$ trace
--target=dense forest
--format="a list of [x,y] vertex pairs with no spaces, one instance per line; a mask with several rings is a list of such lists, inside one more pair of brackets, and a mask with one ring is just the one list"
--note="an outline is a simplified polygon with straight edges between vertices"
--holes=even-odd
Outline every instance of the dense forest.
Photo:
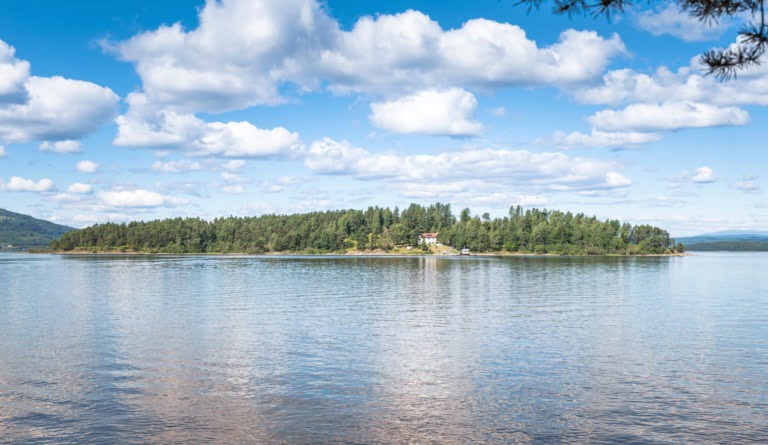
[[73,228],[56,224],[29,216],[0,209],[0,248],[12,246],[19,248],[48,246],[51,241],[60,237],[67,232],[73,230]]
[[406,246],[417,247],[416,252],[429,250],[417,243],[421,232],[439,232],[438,241],[445,246],[466,247],[475,252],[509,252],[546,254],[659,254],[680,252],[683,245],[675,246],[668,233],[660,228],[644,225],[634,226],[614,220],[601,221],[594,217],[557,211],[512,207],[506,217],[493,219],[487,214],[473,217],[469,209],[462,210],[458,218],[452,212],[450,204],[437,203],[429,206],[411,204],[407,209],[370,207],[366,210],[340,210],[287,215],[266,215],[255,217],[226,217],[208,221],[197,218],[180,218],[141,222],[100,224],[67,233],[50,245],[56,251],[179,253],[345,253],[351,251],[396,251]]

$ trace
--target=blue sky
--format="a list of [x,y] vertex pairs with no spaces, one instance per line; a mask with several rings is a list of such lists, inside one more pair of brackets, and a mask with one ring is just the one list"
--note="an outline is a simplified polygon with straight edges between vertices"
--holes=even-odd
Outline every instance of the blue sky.
[[704,29],[665,4],[630,11],[612,21],[551,16],[547,8],[531,14],[504,1],[387,1],[233,0],[214,2],[195,1],[69,2],[29,1],[5,5],[0,26],[0,207],[80,227],[99,222],[182,216],[250,215],[442,201],[502,216],[511,205],[547,207],[664,226],[675,236],[725,229],[768,229],[768,203],[763,192],[766,151],[762,147],[768,100],[768,68],[759,67],[726,84],[702,75],[695,57],[703,50],[732,43],[739,23]]

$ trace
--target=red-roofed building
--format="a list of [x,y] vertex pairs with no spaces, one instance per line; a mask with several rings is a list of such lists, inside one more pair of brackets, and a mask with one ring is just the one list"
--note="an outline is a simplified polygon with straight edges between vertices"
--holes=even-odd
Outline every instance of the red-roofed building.
[[420,244],[426,243],[428,245],[433,244],[437,244],[437,240],[438,232],[430,233],[431,232],[426,232],[420,234],[418,242]]

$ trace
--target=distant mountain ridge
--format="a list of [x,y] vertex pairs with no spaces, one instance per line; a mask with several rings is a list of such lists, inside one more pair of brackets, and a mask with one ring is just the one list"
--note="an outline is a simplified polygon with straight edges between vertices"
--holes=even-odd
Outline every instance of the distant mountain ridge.
[[675,238],[675,240],[687,244],[715,242],[728,241],[768,241],[768,231],[746,230],[730,230],[685,237]]
[[12,212],[4,209],[0,209],[0,248],[7,247],[21,248],[36,247],[45,247],[49,246],[51,241],[59,238],[64,234],[74,229],[74,228],[35,218],[28,215]]
[[768,251],[768,231],[754,230],[728,230],[692,236],[676,238],[676,241],[683,243],[687,251]]
[[701,235],[703,236],[763,236],[768,237],[768,230],[725,230],[723,231],[719,231]]

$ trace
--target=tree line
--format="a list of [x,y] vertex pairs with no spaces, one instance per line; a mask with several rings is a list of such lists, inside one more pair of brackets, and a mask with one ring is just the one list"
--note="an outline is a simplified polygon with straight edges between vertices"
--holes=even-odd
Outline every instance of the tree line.
[[141,222],[99,224],[67,233],[50,244],[54,251],[178,253],[342,253],[350,251],[389,251],[407,246],[419,247],[419,235],[423,232],[438,232],[438,243],[459,248],[466,247],[475,252],[500,252],[585,255],[616,254],[658,254],[682,252],[682,245],[676,245],[665,230],[647,225],[633,225],[615,220],[599,220],[593,216],[543,209],[524,210],[519,206],[511,208],[506,216],[492,219],[489,214],[474,217],[469,209],[463,209],[457,219],[449,204],[436,203],[428,206],[413,204],[402,210],[375,206],[362,210],[337,210],[285,215],[272,214],[253,217],[224,217],[209,221],[198,218],[178,218]]

